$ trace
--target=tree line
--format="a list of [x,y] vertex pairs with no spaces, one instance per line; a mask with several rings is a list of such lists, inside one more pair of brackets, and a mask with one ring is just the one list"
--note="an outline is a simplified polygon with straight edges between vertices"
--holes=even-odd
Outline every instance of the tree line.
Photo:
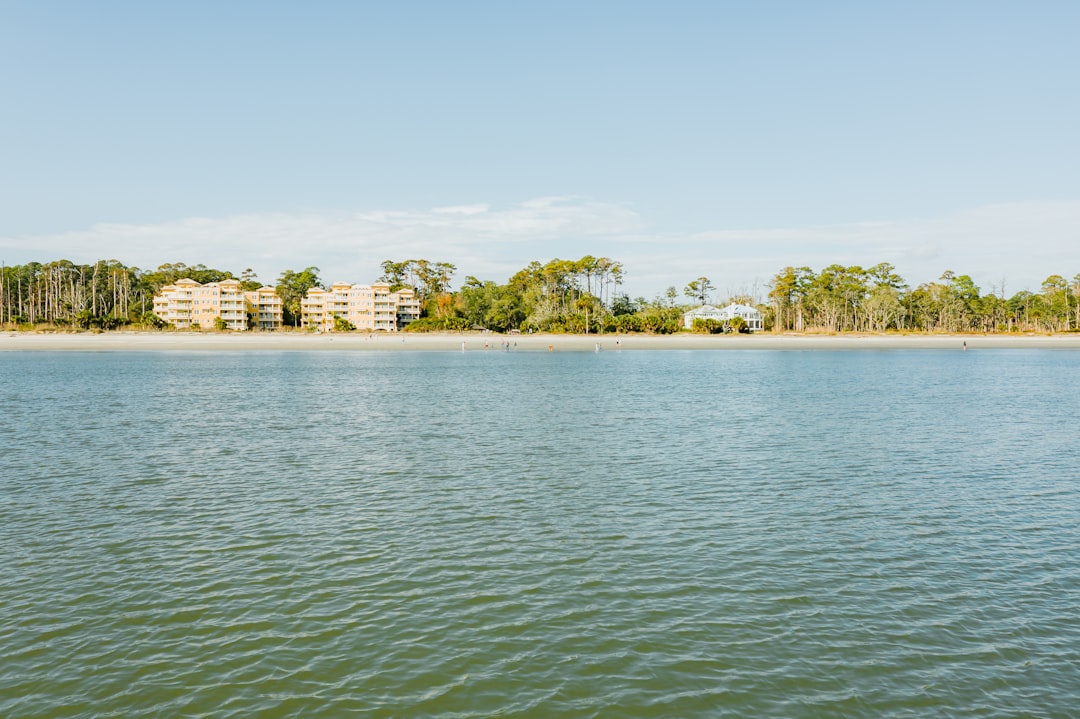
[[[830,265],[816,272],[808,267],[785,267],[769,281],[767,297],[734,296],[723,299],[755,306],[762,313],[766,331],[866,332],[901,331],[952,332],[1072,331],[1080,328],[1080,273],[1070,280],[1059,274],[1048,276],[1037,293],[1025,290],[1006,298],[1003,284],[983,294],[969,276],[947,271],[937,280],[912,287],[886,262],[869,267]],[[379,281],[390,283],[391,289],[414,288],[422,306],[422,318],[408,326],[411,331],[463,330],[476,329],[587,333],[612,332],[672,333],[681,330],[683,313],[691,307],[708,303],[715,288],[706,276],[689,280],[682,293],[688,303],[679,303],[680,293],[674,286],[653,299],[631,298],[621,290],[625,277],[624,264],[610,258],[587,255],[575,260],[532,261],[502,284],[468,275],[458,290],[451,286],[456,267],[448,262],[423,260],[385,260]],[[249,268],[238,274],[197,264],[171,263],[147,271],[110,259],[82,265],[60,260],[0,267],[0,326],[41,325],[76,328],[161,327],[163,322],[153,314],[153,297],[164,286],[186,277],[202,283],[238,279],[246,291],[263,285]],[[300,326],[301,301],[312,287],[325,287],[316,266],[283,271],[273,285],[283,301],[285,325]]]
[[3,266],[0,270],[0,326],[46,324],[84,329],[93,328],[112,329],[129,325],[152,327],[161,325],[160,319],[153,315],[153,297],[163,286],[188,277],[203,284],[228,279],[240,279],[246,290],[261,287],[249,268],[238,278],[230,272],[208,268],[201,264],[190,266],[180,263],[162,265],[154,270],[147,271],[112,260],[100,260],[92,264],[76,264],[66,259],[45,263],[31,262],[23,265]]
[[1080,329],[1080,273],[1069,280],[1058,274],[1048,276],[1037,293],[1025,290],[1006,298],[1004,285],[982,294],[970,276],[946,271],[935,281],[910,287],[890,263],[880,263],[871,267],[831,265],[817,272],[807,267],[785,267],[771,281],[766,310],[767,326],[780,331],[873,331],[973,332],[988,333],[1021,331],[1060,332]]
[[[516,273],[504,285],[467,276],[460,290],[452,292],[447,289],[433,296],[421,294],[425,311],[420,321],[410,324],[409,331],[469,329],[489,329],[495,331],[522,330],[581,333],[638,329],[615,319],[620,316],[635,314],[637,310],[619,290],[624,278],[623,264],[610,258],[587,255],[577,260],[552,259],[546,263],[534,261]],[[653,329],[658,329],[668,320],[677,320],[670,311]]]
[[[762,313],[765,330],[807,332],[880,332],[891,331],[996,333],[1021,331],[1060,332],[1080,329],[1080,273],[1069,280],[1058,274],[1048,276],[1037,293],[1025,290],[1006,298],[1003,285],[983,294],[970,277],[947,271],[936,281],[911,287],[888,262],[869,267],[830,265],[817,272],[807,267],[785,267],[770,280],[764,302],[746,294],[727,296],[722,304],[733,302],[754,306]],[[578,260],[553,260],[544,265],[534,261],[503,285],[469,276],[459,291],[441,296],[437,307],[429,302],[425,316],[413,330],[484,328],[499,331],[514,329],[559,332],[632,332],[670,333],[680,331],[685,310],[708,303],[715,286],[705,275],[689,281],[681,294],[691,302],[680,305],[678,289],[671,287],[654,299],[632,298],[618,291],[624,277],[621,262],[587,256]],[[704,322],[697,331],[716,331]]]

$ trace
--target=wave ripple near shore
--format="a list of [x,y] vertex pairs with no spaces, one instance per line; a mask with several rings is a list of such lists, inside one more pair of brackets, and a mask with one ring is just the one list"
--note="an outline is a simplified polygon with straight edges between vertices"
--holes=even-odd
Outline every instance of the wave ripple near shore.
[[0,441],[6,448],[0,486],[0,713],[6,716],[560,716],[1000,716],[1068,714],[1078,699],[1080,573],[1076,565],[1079,457],[1064,424],[1079,374],[1072,353],[607,353],[592,354],[213,354],[19,355],[4,364]]

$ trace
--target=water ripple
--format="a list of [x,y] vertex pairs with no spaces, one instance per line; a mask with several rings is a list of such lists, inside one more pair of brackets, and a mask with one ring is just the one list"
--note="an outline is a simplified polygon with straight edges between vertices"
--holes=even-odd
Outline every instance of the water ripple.
[[0,437],[5,441],[0,486],[0,714],[11,717],[276,716],[775,716],[779,717],[1068,716],[1080,697],[1080,572],[1077,568],[1080,452],[1061,430],[1080,376],[1071,353],[609,353],[594,355],[410,353],[20,354],[5,358]]

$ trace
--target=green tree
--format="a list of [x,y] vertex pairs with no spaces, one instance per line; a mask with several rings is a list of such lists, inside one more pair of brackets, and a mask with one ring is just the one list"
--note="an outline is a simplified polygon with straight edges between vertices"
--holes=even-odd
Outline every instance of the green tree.
[[486,315],[498,297],[498,286],[492,281],[483,282],[472,276],[468,276],[460,292],[463,308],[463,315],[471,327],[485,327]]
[[805,311],[806,313],[805,299],[816,278],[811,268],[787,266],[772,279],[768,297],[772,302],[774,317],[774,328],[779,331],[804,331],[806,322]]
[[610,311],[613,316],[632,315],[637,311],[637,307],[633,301],[627,295],[623,294],[615,297],[611,305]]
[[241,288],[245,291],[254,291],[259,289],[262,287],[262,283],[258,281],[257,276],[251,268],[245,268],[240,276]]
[[155,329],[163,329],[169,325],[157,315],[151,311],[147,311],[141,315],[138,321],[143,326]]
[[1080,272],[1072,278],[1070,285],[1070,289],[1072,297],[1072,302],[1074,310],[1074,319],[1072,325],[1073,329],[1080,329]]
[[441,294],[447,293],[450,289],[450,281],[457,268],[453,263],[439,261],[433,262],[426,259],[411,259],[402,261],[386,260],[381,263],[383,273],[378,280],[388,283],[392,292],[405,287],[414,289],[420,302],[424,305]]
[[413,286],[408,282],[411,260],[396,262],[392,260],[386,260],[381,263],[383,272],[378,281],[388,283],[392,292],[408,285]]
[[296,327],[300,325],[301,315],[301,302],[306,296],[307,290],[320,286],[319,268],[313,266],[304,269],[300,272],[296,272],[290,269],[286,270],[280,275],[276,289],[278,296],[282,299],[284,318],[284,324]]
[[719,320],[712,318],[695,318],[691,325],[691,332],[701,334],[719,334],[724,332],[724,323]]
[[1045,315],[1044,320],[1048,329],[1052,331],[1064,331],[1068,329],[1070,324],[1070,302],[1069,283],[1063,276],[1055,274],[1046,278],[1041,286],[1042,304]]
[[895,272],[895,268],[890,263],[880,263],[866,270],[866,274],[872,285],[864,300],[864,311],[869,330],[884,331],[890,328],[898,328],[903,321],[904,313],[900,295],[905,286],[903,279]]
[[511,292],[499,289],[493,302],[488,309],[484,316],[485,325],[491,329],[502,332],[520,328],[526,316],[520,297]]
[[964,332],[973,330],[979,294],[979,289],[968,275],[956,275],[951,271],[946,271],[941,279],[947,281],[946,290],[942,307],[942,324],[948,332]]
[[1036,304],[1036,296],[1028,290],[1023,290],[1012,296],[1006,303],[1008,309],[1010,326],[1021,331],[1033,329],[1033,322],[1038,318],[1039,314]]
[[697,301],[702,305],[707,305],[709,293],[715,288],[707,277],[702,276],[690,282],[684,289],[684,294],[691,299]]

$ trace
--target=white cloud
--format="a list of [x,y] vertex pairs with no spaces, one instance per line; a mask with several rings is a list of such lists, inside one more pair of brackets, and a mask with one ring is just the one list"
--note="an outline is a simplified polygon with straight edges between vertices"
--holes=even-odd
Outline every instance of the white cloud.
[[433,208],[432,212],[439,214],[470,215],[482,214],[489,210],[489,205],[485,204],[474,204],[472,205],[449,206],[445,207]]
[[806,265],[817,271],[831,263],[869,265],[889,261],[912,285],[935,280],[947,269],[972,276],[985,293],[1005,279],[1007,293],[1036,288],[1049,273],[1071,276],[1080,270],[1080,201],[1016,203],[979,207],[934,218],[817,227],[746,230],[720,229],[686,235],[646,230],[646,220],[627,206],[570,197],[547,197],[499,209],[481,203],[412,211],[389,210],[357,213],[257,214],[213,218],[197,217],[151,225],[101,224],[84,231],[0,239],[0,259],[10,264],[66,258],[79,263],[111,258],[144,268],[180,261],[239,272],[252,266],[264,282],[273,283],[282,270],[318,266],[325,281],[370,282],[377,278],[383,259],[423,258],[456,264],[455,286],[468,275],[501,282],[532,261],[589,254],[621,260],[626,270],[625,290],[633,296],[653,297],[672,285],[681,290],[689,280],[705,274],[719,288],[718,293],[763,291],[770,278],[785,265]]
[[[816,227],[755,230],[723,230],[669,238],[664,246],[634,254],[636,260],[664,285],[684,286],[688,280],[701,275],[710,277],[722,293],[761,290],[783,266],[808,266],[817,271],[830,264],[869,266],[889,261],[912,286],[936,280],[947,270],[970,275],[984,292],[999,290],[1004,280],[1007,295],[1026,288],[1036,290],[1048,275],[1056,273],[1071,277],[1080,271],[1080,201],[1016,203],[979,207],[934,218]],[[691,272],[686,256],[696,258],[697,273]]]

